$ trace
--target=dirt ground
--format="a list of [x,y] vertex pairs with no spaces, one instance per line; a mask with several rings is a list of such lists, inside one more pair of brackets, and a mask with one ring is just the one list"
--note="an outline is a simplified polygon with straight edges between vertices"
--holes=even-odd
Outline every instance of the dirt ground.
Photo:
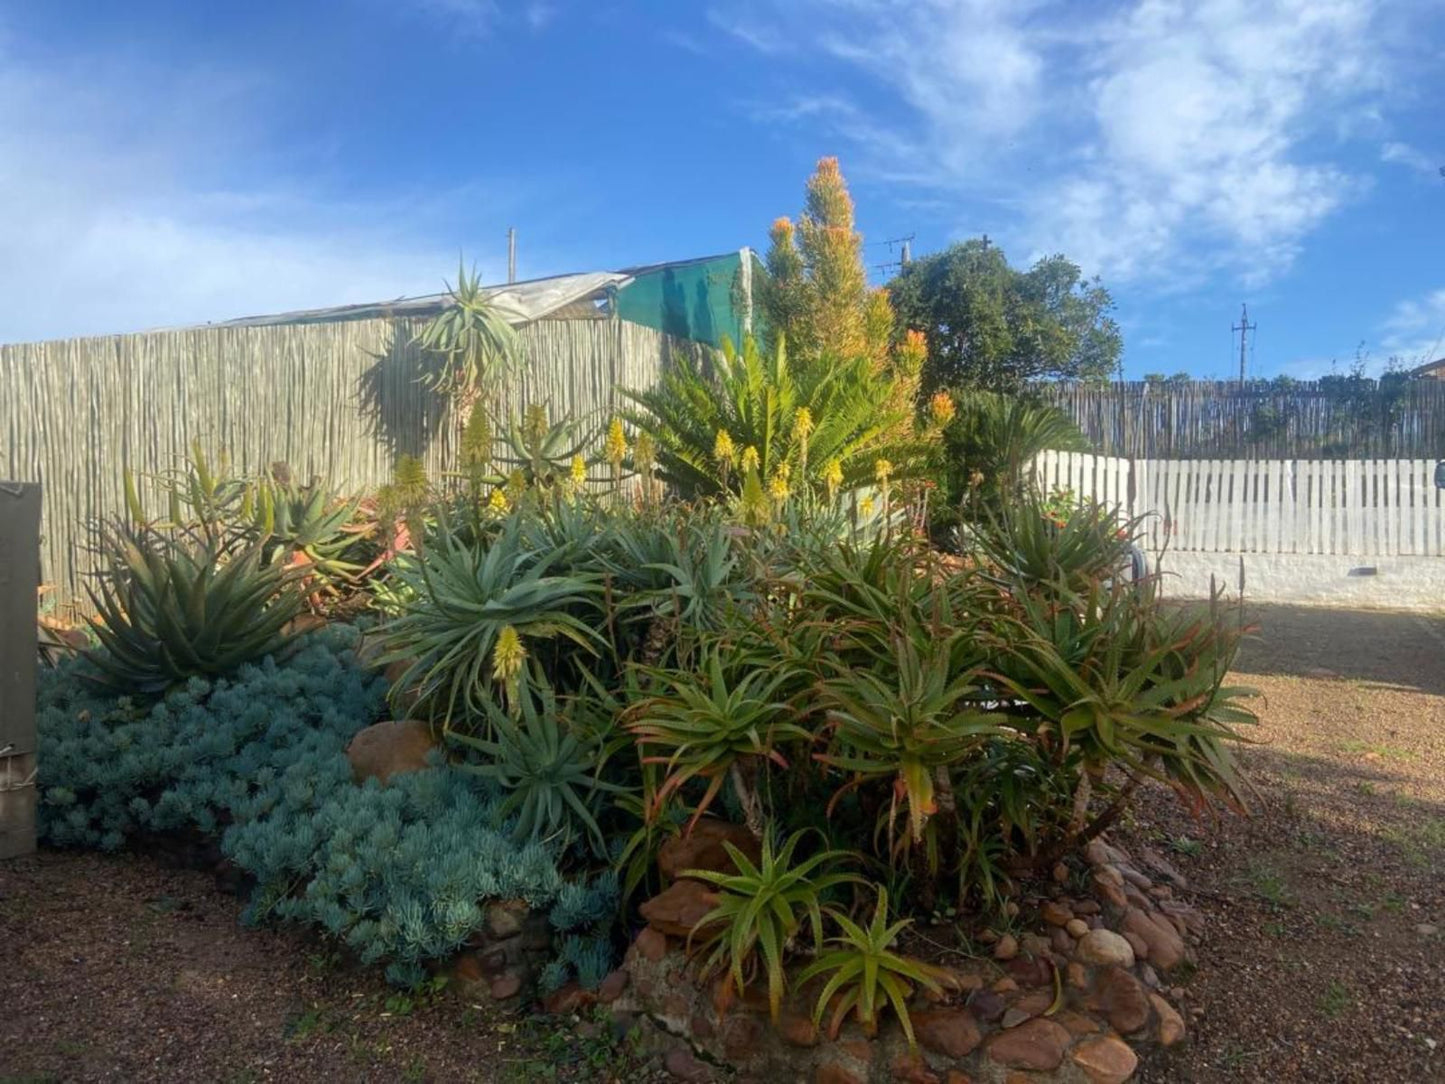
[[[1252,817],[1197,823],[1179,811],[1166,792],[1150,793],[1127,833],[1169,847],[1211,923],[1197,969],[1180,978],[1192,1036],[1181,1047],[1144,1058],[1141,1082],[1316,1082],[1445,1080],[1445,685],[1445,619],[1268,607],[1251,614],[1260,629],[1240,659],[1238,679],[1259,689],[1261,723],[1240,758],[1258,790]],[[650,1075],[612,1028],[595,1020],[547,1021],[505,1017],[457,997],[399,998],[373,973],[342,967],[320,941],[293,933],[239,927],[239,904],[198,873],[170,870],[147,858],[45,853],[0,866],[0,1081],[423,1081],[644,1080]]]

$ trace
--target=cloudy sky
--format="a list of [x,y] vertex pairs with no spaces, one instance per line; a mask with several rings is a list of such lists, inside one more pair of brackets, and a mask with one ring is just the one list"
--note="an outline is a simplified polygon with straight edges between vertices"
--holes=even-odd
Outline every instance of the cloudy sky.
[[897,259],[887,240],[912,233],[918,254],[986,232],[1018,263],[1062,251],[1111,288],[1126,335],[1126,370],[1228,375],[1238,364],[1230,330],[1246,300],[1259,327],[1249,364],[1257,374],[1315,375],[1366,351],[1373,366],[1445,355],[1445,6],[1434,0],[727,0],[695,3],[591,0],[252,0],[242,3],[0,1],[0,342],[103,333],[434,291],[463,252],[493,279],[504,266],[506,227],[517,226],[523,277],[693,256],[766,243],[767,223],[799,208],[803,180],[819,155],[838,154],[852,184],[872,263]]

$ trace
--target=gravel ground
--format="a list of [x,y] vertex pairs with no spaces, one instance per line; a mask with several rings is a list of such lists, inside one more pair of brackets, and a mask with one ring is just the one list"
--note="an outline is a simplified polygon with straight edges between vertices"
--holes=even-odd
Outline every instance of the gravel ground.
[[217,891],[210,875],[167,868],[151,857],[45,853],[0,865],[0,939],[5,955],[0,971],[0,1081],[150,1081],[237,1084],[261,1081],[627,1081],[632,1084],[654,1079],[654,1071],[632,1055],[630,1043],[596,1020],[508,1017],[450,994],[401,998],[372,970],[344,966],[318,939],[287,931],[243,929],[239,902]]
[[1195,1014],[1188,1045],[1145,1059],[1141,1081],[1402,1082],[1445,1081],[1445,618],[1259,606],[1250,618],[1259,631],[1242,652],[1237,678],[1260,691],[1258,743],[1240,756],[1258,792],[1250,818],[1226,816],[1217,823],[1190,821],[1163,791],[1150,795],[1131,831],[1175,847],[1175,855],[1209,921],[1197,972],[1185,982],[1187,1007]]
[[[1181,1047],[1145,1057],[1142,1082],[1407,1082],[1445,1080],[1445,663],[1445,619],[1269,607],[1254,612],[1260,635],[1243,652],[1238,679],[1259,689],[1261,724],[1241,758],[1259,791],[1251,817],[1192,822],[1164,791],[1150,792],[1127,834],[1172,847],[1211,923],[1197,970],[1183,981],[1192,1039]],[[294,933],[242,929],[238,905],[202,874],[172,870],[149,858],[45,853],[0,866],[0,1081],[419,1081],[644,1080],[653,1076],[606,1027],[589,1020],[550,1022],[505,1017],[453,997],[396,999],[375,973],[340,966],[322,943]]]

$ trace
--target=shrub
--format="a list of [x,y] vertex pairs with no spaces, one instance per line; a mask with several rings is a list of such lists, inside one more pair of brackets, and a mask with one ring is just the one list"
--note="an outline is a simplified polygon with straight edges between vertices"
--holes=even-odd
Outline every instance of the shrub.
[[255,881],[245,916],[252,922],[271,917],[320,926],[370,962],[386,962],[391,980],[408,985],[420,980],[424,963],[451,955],[482,924],[482,903],[491,898],[523,898],[536,908],[553,908],[553,927],[593,942],[591,975],[617,901],[615,876],[577,877],[563,873],[566,856],[556,841],[513,841],[497,789],[449,766],[396,776],[387,786],[354,784],[344,749],[356,730],[378,717],[385,696],[381,681],[356,663],[356,631],[335,626],[307,637],[283,665],[269,657],[215,682],[195,678],[151,706],[108,697],[75,681],[76,662],[42,673],[39,698],[40,836],[48,845],[120,848],[129,839],[152,833],[196,832],[219,840],[222,851]]
[[90,595],[99,617],[92,625],[103,649],[87,653],[98,680],[120,692],[151,696],[191,677],[214,678],[228,674],[241,665],[279,651],[287,641],[282,628],[298,613],[301,603],[284,570],[264,562],[260,544],[190,530],[172,536],[148,527],[117,525],[109,530],[105,545],[109,566]]

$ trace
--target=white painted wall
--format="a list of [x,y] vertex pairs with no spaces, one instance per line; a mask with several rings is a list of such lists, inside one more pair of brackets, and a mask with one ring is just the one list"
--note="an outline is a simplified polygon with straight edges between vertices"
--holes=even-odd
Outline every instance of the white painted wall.
[[[1242,554],[1169,551],[1162,555],[1150,554],[1151,567],[1163,573],[1163,594],[1178,598],[1206,598],[1211,588],[1211,575],[1231,599],[1238,598],[1242,563],[1246,600],[1358,609],[1445,611],[1445,558],[1422,556],[1359,557],[1311,554]],[[1374,568],[1374,575],[1360,573]]]

